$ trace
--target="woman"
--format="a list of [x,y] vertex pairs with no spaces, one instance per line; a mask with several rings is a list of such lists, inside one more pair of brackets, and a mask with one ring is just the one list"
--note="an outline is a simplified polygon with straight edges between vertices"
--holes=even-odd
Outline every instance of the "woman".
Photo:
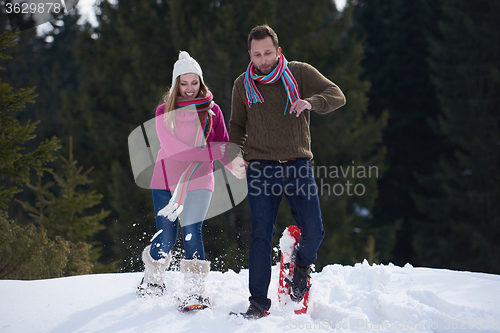
[[178,61],[174,65],[171,90],[162,97],[163,103],[156,109],[156,127],[161,147],[159,151],[151,184],[156,219],[157,231],[151,242],[143,251],[142,258],[145,265],[144,277],[139,287],[138,293],[143,296],[147,294],[162,295],[165,289],[164,280],[166,270],[171,262],[171,251],[177,239],[179,223],[179,214],[183,211],[181,224],[186,258],[180,261],[180,270],[184,275],[185,284],[184,289],[185,294],[180,305],[180,310],[209,307],[208,299],[203,297],[204,279],[210,269],[210,262],[206,260],[201,232],[203,221],[208,209],[214,188],[213,160],[221,159],[225,152],[225,145],[220,143],[229,141],[222,113],[218,105],[213,102],[213,96],[204,83],[201,67],[187,52],[180,52]]

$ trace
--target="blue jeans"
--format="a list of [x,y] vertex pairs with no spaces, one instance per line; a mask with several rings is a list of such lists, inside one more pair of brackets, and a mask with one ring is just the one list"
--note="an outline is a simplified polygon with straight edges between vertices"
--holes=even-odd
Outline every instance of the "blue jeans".
[[[187,192],[187,196],[184,202],[183,216],[182,231],[184,243],[186,259],[195,259],[205,260],[205,254],[202,237],[202,225],[211,201],[212,191],[205,189],[200,189]],[[156,222],[157,231],[163,231],[156,236],[151,245],[150,254],[153,259],[158,260],[164,258],[172,249],[177,239],[179,223],[179,218],[172,222],[166,217],[157,215],[159,210],[163,209],[168,203],[172,196],[171,192],[167,190],[163,190],[153,189],[152,192]]]
[[249,252],[249,278],[250,302],[265,310],[269,310],[272,301],[267,297],[271,277],[272,253],[271,245],[272,239],[276,232],[275,223],[280,202],[284,194],[290,207],[292,215],[301,232],[301,237],[299,241],[299,248],[296,259],[297,265],[306,266],[313,264],[317,258],[317,252],[324,237],[324,232],[317,188],[310,160],[306,159],[298,159],[293,161],[282,163],[272,161],[254,160],[249,163],[247,175],[248,197],[251,214],[252,225],[251,240]]

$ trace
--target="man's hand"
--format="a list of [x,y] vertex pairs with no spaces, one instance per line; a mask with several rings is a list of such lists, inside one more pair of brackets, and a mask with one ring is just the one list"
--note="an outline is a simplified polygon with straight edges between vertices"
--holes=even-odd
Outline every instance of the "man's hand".
[[307,109],[312,109],[312,106],[308,101],[300,99],[298,100],[296,100],[291,106],[289,114],[290,113],[296,112],[296,117],[299,117],[302,112]]
[[248,162],[243,159],[243,158],[239,156],[232,160],[231,163],[232,173],[235,177],[239,179],[243,179],[245,178],[248,165]]

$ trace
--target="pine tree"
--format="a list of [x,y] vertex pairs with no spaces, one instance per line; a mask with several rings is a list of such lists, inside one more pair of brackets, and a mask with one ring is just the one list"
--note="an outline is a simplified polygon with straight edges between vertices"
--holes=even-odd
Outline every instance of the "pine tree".
[[[55,182],[41,182],[43,177],[39,176],[36,185],[26,184],[36,195],[35,205],[17,200],[37,225],[42,226],[51,240],[60,237],[80,247],[92,242],[95,238],[96,233],[105,228],[100,222],[111,213],[102,209],[94,214],[89,213],[89,209],[100,204],[103,196],[92,191],[88,193],[84,192],[81,187],[93,182],[87,175],[94,169],[90,168],[84,172],[82,167],[76,167],[77,161],[73,158],[72,139],[70,138],[69,159],[60,156],[62,166],[56,171],[49,171]],[[95,262],[100,256],[101,247],[94,241],[90,257]],[[57,190],[50,189],[57,183]]]
[[428,35],[435,30],[435,22],[440,14],[437,2],[423,0],[411,1],[396,0],[392,1],[374,0],[361,0],[356,3],[354,14],[355,28],[364,38],[363,45],[365,57],[362,63],[364,72],[363,77],[372,83],[367,95],[369,99],[368,109],[371,115],[378,116],[385,111],[389,112],[388,124],[383,131],[383,142],[387,149],[387,169],[379,181],[379,194],[373,212],[374,224],[396,223],[401,224],[397,234],[397,243],[390,261],[402,265],[413,259],[412,237],[414,232],[411,221],[420,215],[411,196],[411,194],[424,191],[414,175],[431,173],[431,165],[437,160],[442,148],[442,137],[432,130],[432,123],[436,118],[440,108],[435,95],[435,89],[430,80],[430,69],[426,59],[428,55]]
[[[57,138],[47,139],[36,147],[33,151],[27,152],[23,152],[25,143],[35,137],[34,131],[39,121],[33,122],[28,121],[25,125],[21,125],[19,121],[12,115],[23,110],[26,103],[33,103],[36,96],[34,88],[22,88],[15,92],[9,84],[0,81],[0,170],[1,180],[15,185],[6,189],[5,185],[0,186],[0,208],[7,208],[7,202],[12,199],[13,195],[21,191],[17,186],[29,181],[30,170],[35,169],[39,175],[48,170],[46,164],[54,159],[52,152],[60,147]],[[0,60],[11,58],[3,53],[4,48],[14,46],[17,35],[11,32],[7,32],[0,36]],[[0,70],[5,70],[1,66]]]
[[[23,88],[16,91],[7,83],[0,80],[0,178],[2,182],[0,196],[0,278],[21,279],[45,278],[76,274],[87,273],[90,269],[85,259],[88,248],[85,244],[72,244],[59,238],[53,241],[47,237],[45,229],[36,227],[32,224],[27,226],[19,224],[9,219],[6,211],[9,202],[15,194],[21,191],[19,186],[29,181],[30,171],[35,170],[39,176],[45,171],[50,171],[46,164],[55,159],[53,152],[60,147],[58,139],[54,137],[39,144],[31,152],[23,152],[27,141],[35,138],[34,131],[38,122],[22,124],[12,115],[24,110],[25,103],[32,103],[35,96],[34,88]],[[11,58],[2,51],[7,47],[15,46],[18,34],[8,32],[0,35],[0,60]]]
[[415,196],[417,206],[424,216],[414,222],[415,235],[414,246],[418,265],[496,273],[500,273],[500,253],[498,249],[500,212],[497,204],[500,200],[499,157],[499,107],[498,92],[500,88],[500,47],[498,43],[500,14],[500,4],[496,1],[481,1],[472,3],[464,0],[441,0],[443,17],[439,24],[439,34],[432,38],[430,60],[432,75],[442,110],[438,129],[446,138],[447,146],[452,153],[443,155],[431,176],[418,177],[430,194]]
[[[21,122],[26,122],[32,119],[38,119],[42,121],[37,124],[37,137],[48,138],[54,136],[59,137],[63,146],[68,146],[67,138],[70,134],[64,122],[65,118],[73,112],[73,108],[62,108],[62,101],[68,98],[68,92],[75,90],[77,84],[76,79],[76,73],[79,68],[71,51],[72,45],[79,28],[77,21],[79,17],[75,11],[71,11],[66,15],[62,16],[58,19],[49,22],[54,30],[39,36],[36,29],[23,30],[18,36],[16,45],[5,52],[16,60],[11,62],[4,72],[4,76],[14,86],[24,87],[29,86],[36,86],[38,95],[35,103],[30,103],[26,105],[25,111],[16,115],[16,119]],[[23,211],[22,207],[15,202],[9,206],[9,215],[21,223],[30,223]],[[33,199],[28,190],[18,194],[17,198],[23,201],[29,201]],[[32,140],[26,143],[26,150],[35,149],[36,142]],[[31,182],[36,182],[36,176],[32,175]]]
[[36,185],[27,185],[35,193],[37,205],[33,206],[26,202],[22,202],[23,207],[28,211],[35,222],[41,225],[48,231],[49,237],[53,238],[58,235],[64,235],[65,239],[75,242],[86,242],[100,230],[104,228],[99,222],[110,214],[102,209],[99,213],[91,215],[85,215],[86,210],[99,204],[103,196],[92,191],[89,193],[85,193],[79,188],[93,181],[87,176],[94,168],[90,168],[84,172],[82,167],[76,167],[77,161],[73,159],[72,142],[70,138],[69,159],[61,156],[62,166],[58,172],[53,171],[49,171],[57,184],[58,189],[57,194],[49,189],[54,186],[54,182],[43,184],[40,176]]

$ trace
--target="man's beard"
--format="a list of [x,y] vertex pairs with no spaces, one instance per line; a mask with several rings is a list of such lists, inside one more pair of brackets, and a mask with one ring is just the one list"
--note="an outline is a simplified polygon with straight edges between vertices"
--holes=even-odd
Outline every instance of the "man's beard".
[[277,66],[278,62],[278,58],[276,58],[276,61],[270,67],[265,70],[260,69],[264,66],[260,66],[259,68],[257,68],[259,72],[265,75],[267,75],[273,71]]

